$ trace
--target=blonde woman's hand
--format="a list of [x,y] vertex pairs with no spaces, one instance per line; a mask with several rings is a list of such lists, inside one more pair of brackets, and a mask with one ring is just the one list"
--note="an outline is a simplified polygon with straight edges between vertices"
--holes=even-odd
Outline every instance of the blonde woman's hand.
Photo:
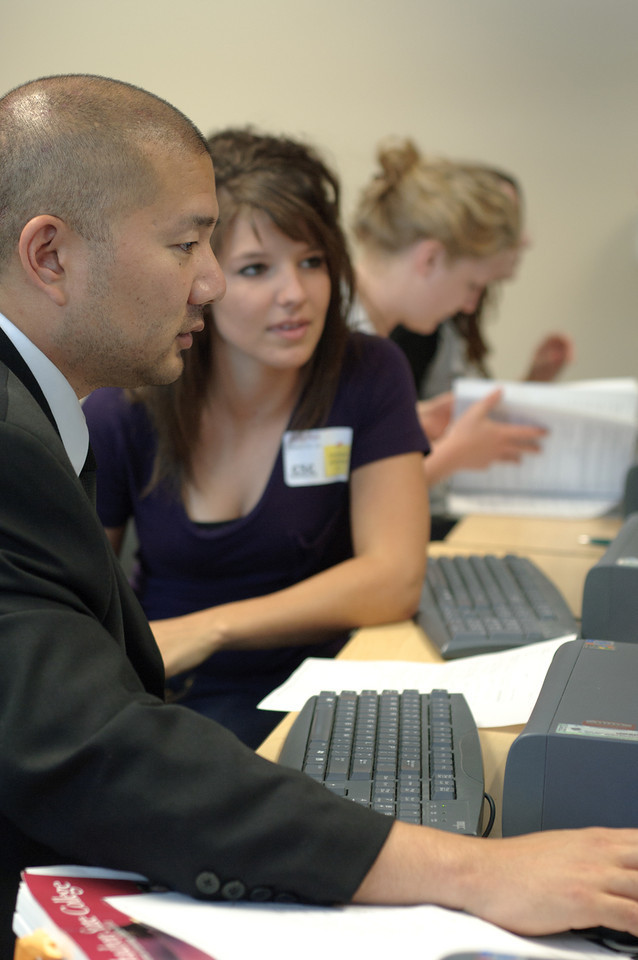
[[440,438],[448,427],[452,419],[454,396],[451,390],[427,400],[421,400],[417,402],[417,414],[422,428],[430,442],[434,441]]
[[529,369],[523,380],[529,381],[548,382],[554,381],[564,367],[573,361],[574,355],[574,348],[572,340],[564,334],[551,334],[544,338],[534,351]]

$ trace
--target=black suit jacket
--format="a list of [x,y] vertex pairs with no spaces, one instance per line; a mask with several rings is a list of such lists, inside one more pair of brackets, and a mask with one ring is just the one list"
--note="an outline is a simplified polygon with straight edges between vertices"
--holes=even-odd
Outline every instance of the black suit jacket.
[[162,662],[146,620],[105,537],[96,514],[69,461],[43,396],[9,340],[0,332],[0,900],[2,930],[7,936],[20,870],[26,865],[79,862],[139,871],[153,880],[194,896],[265,899],[290,896],[308,902],[347,902],[376,856],[389,830],[391,821],[333,796],[309,779],[261,759],[221,726],[181,706],[164,704]]

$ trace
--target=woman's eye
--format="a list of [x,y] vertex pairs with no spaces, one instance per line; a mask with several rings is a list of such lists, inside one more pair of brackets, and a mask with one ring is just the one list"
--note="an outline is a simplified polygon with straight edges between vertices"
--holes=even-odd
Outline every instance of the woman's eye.
[[306,268],[313,269],[317,269],[325,267],[326,263],[325,255],[321,254],[317,254],[305,258],[302,262],[302,266]]
[[245,266],[238,271],[240,276],[251,277],[258,276],[265,272],[267,268],[266,264],[262,263],[252,263]]
[[197,241],[190,241],[178,244],[179,248],[186,253],[191,253],[193,249],[196,245]]

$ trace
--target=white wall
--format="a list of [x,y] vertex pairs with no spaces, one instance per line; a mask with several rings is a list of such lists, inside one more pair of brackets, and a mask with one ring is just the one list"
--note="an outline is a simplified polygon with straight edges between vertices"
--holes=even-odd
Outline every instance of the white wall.
[[518,175],[525,187],[533,245],[515,282],[503,288],[498,319],[489,329],[497,374],[513,377],[522,371],[529,350],[542,333],[559,328],[574,335],[578,356],[569,376],[638,375],[638,2],[634,0],[320,0],[149,0],[29,0],[2,0],[0,15],[0,92],[37,76],[68,72],[94,72],[137,83],[173,102],[207,133],[222,125],[252,123],[266,130],[306,136],[322,147],[343,178],[346,213],[351,209],[357,189],[372,172],[375,143],[387,133],[412,135],[426,151],[492,162]]

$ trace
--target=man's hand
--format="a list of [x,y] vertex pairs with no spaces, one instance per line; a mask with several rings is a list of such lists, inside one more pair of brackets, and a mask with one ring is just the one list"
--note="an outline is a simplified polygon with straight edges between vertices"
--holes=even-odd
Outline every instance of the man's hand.
[[465,911],[522,936],[547,935],[574,929],[604,926],[638,935],[638,830],[591,828],[577,830],[547,831],[502,840],[466,837],[395,821],[381,852],[356,893],[354,902],[400,904],[429,903]]

